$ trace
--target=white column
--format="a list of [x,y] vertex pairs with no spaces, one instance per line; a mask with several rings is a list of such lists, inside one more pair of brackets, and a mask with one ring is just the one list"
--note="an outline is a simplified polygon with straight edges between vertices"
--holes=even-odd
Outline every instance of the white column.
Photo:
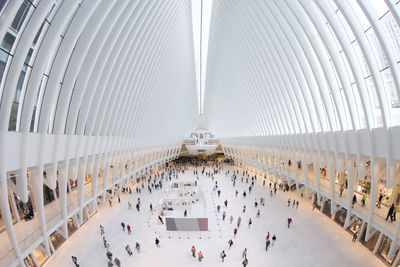
[[12,218],[11,215],[9,208],[8,194],[7,191],[6,175],[3,171],[0,174],[0,208],[2,215],[3,222],[4,222],[9,239],[12,244],[17,258],[20,265],[21,266],[25,266],[23,260],[16,236],[14,231]]

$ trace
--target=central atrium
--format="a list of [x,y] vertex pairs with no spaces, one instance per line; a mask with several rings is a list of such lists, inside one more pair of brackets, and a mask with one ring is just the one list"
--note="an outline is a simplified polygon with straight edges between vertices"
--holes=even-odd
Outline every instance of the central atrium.
[[0,0],[0,266],[40,267],[69,266],[222,266],[400,266],[400,0],[125,0]]

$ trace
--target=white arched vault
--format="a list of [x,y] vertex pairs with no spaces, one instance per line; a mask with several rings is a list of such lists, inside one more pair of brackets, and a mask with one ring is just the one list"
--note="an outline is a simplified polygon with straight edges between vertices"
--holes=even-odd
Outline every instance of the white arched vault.
[[[0,207],[10,245],[0,257],[0,265],[18,265],[40,243],[49,256],[53,249],[47,237],[56,230],[68,238],[67,221],[74,216],[80,224],[88,211],[95,211],[99,197],[104,201],[110,190],[133,181],[147,171],[158,168],[179,155],[182,142],[194,127],[209,128],[220,140],[225,154],[238,164],[254,170],[272,180],[294,184],[308,196],[316,194],[319,205],[330,200],[332,212],[342,208],[347,209],[346,228],[357,216],[362,220],[367,239],[379,230],[379,243],[385,235],[393,241],[387,258],[394,261],[399,245],[400,224],[387,225],[374,205],[381,190],[391,191],[390,203],[397,203],[398,185],[400,181],[400,44],[400,4],[398,0],[267,0],[254,1],[224,0],[213,1],[208,48],[207,68],[202,70],[201,93],[196,93],[196,79],[191,2],[186,0],[156,1],[138,0],[126,1],[0,0],[0,154]],[[13,193],[25,202],[32,196],[43,195],[43,184],[51,190],[59,190],[59,208],[57,220],[49,223],[41,196],[34,199],[39,222],[35,233],[40,233],[28,244],[16,236],[19,218],[13,210]],[[361,210],[352,207],[351,198],[359,183],[366,177],[370,180],[369,204]],[[76,182],[76,206],[70,207],[70,181]],[[338,198],[338,187],[346,180],[348,189],[345,200]],[[92,177],[89,194],[85,185],[88,176]],[[320,171],[326,168],[326,177],[320,177]]]

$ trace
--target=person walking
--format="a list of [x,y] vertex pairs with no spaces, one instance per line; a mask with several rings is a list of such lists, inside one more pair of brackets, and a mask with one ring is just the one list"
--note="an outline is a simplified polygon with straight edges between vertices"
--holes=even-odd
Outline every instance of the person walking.
[[391,219],[392,222],[392,217],[394,210],[394,204],[391,204],[387,214],[386,220],[388,220],[389,216]]
[[341,184],[340,189],[340,197],[341,199],[344,189],[344,184]]
[[299,201],[296,201],[296,209],[298,209],[299,203]]
[[270,233],[268,231],[266,238],[266,240],[269,240],[270,236]]
[[268,251],[268,248],[270,244],[270,240],[268,238],[266,241],[266,251]]
[[115,264],[119,267],[121,266],[121,263],[119,259],[117,258],[115,258],[114,261]]
[[138,253],[140,253],[140,244],[137,242],[136,241],[135,247]]
[[364,193],[363,197],[361,203],[362,201],[362,207],[365,207],[367,197],[368,197],[366,193]]
[[105,234],[104,227],[101,225],[99,226],[101,231],[101,235],[104,235]]
[[150,206],[150,212],[154,211],[153,210],[153,207],[151,202],[149,206]]
[[247,258],[247,249],[246,247],[242,253],[242,258]]
[[120,203],[121,202],[120,197],[118,194],[118,202]]
[[187,215],[187,210],[185,208],[184,213],[184,217],[188,216]]
[[225,220],[226,214],[225,210],[222,215],[223,220]]
[[244,205],[243,208],[243,214],[246,210],[246,205]]
[[252,222],[251,218],[249,218],[248,224],[248,228],[250,228],[250,225],[251,227]]
[[70,256],[72,257],[72,260],[76,267],[79,267],[79,265],[77,261],[77,257],[74,256]]
[[234,238],[235,238],[238,230],[239,229],[235,228],[233,234],[234,232]]
[[245,258],[242,263],[243,265],[243,267],[246,267],[248,264],[248,260],[249,259]]
[[191,250],[190,250],[192,254],[192,255],[195,259],[196,255],[195,252],[196,254],[196,250],[194,246],[192,246]]
[[231,238],[228,242],[229,246],[229,250],[231,248],[234,243],[233,242]]
[[240,215],[237,221],[237,226],[239,229],[241,222],[241,218]]
[[125,224],[122,222],[121,221],[121,226],[123,230],[124,232],[125,230]]
[[140,211],[140,204],[138,203],[137,202],[136,207],[137,211]]
[[230,224],[232,224],[233,219],[234,219],[232,215],[230,217]]
[[220,253],[220,256],[222,260],[223,263],[224,261],[225,256],[226,258],[226,254],[224,250]]
[[398,209],[398,206],[394,206],[394,208],[391,218],[392,221],[396,221],[396,213]]
[[203,255],[201,251],[199,251],[198,254],[198,259],[201,263],[202,258],[203,260]]
[[129,245],[128,244],[125,248],[125,249],[130,257],[131,255],[132,257],[132,253],[133,254],[131,249]]
[[290,207],[291,201],[289,197],[288,202],[288,207]]
[[292,218],[289,218],[287,219],[288,223],[288,228],[290,228],[290,224],[292,223]]
[[131,233],[131,229],[130,225],[127,225],[127,229],[129,236]]
[[256,216],[259,217],[260,215],[260,209],[258,209],[257,214]]
[[112,256],[113,254],[108,250],[107,249],[106,255],[109,261],[112,262]]
[[220,197],[221,191],[222,190],[218,190],[217,193],[218,193],[218,197]]
[[112,206],[112,201],[113,200],[109,199],[109,204],[111,208]]
[[355,232],[353,235],[352,242],[356,242],[357,240],[358,232]]
[[381,206],[381,202],[383,198],[383,194],[381,193],[380,193],[376,207],[377,206],[379,209]]
[[354,207],[354,205],[357,201],[357,199],[356,195],[353,195],[352,203],[352,207]]
[[157,237],[155,240],[155,245],[158,247],[160,247],[159,243],[160,243],[159,239]]
[[224,202],[225,207],[227,207],[228,203],[228,201],[226,199]]
[[276,240],[276,238],[275,233],[272,237],[272,246],[273,246]]

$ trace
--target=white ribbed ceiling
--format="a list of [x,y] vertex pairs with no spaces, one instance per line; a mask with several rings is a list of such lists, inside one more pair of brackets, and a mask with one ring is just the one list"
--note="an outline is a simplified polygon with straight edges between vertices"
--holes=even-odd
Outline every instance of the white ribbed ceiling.
[[341,131],[378,128],[382,127],[386,129],[400,124],[399,100],[400,86],[400,74],[399,63],[400,59],[399,0],[360,0],[356,1],[334,0],[270,0],[266,1],[214,1],[211,25],[205,103],[210,128],[220,137],[237,136],[272,135]]
[[[196,112],[195,79],[190,1],[27,1],[15,0],[7,3],[2,11],[0,29],[1,34],[12,40],[8,43],[3,40],[1,61],[7,66],[2,70],[1,88],[0,131],[36,132],[46,134],[55,134],[135,137],[150,140],[182,140],[193,127],[193,117]],[[16,19],[20,21],[20,27],[10,26]]]
[[208,50],[207,69],[197,71],[198,76],[208,77],[200,87],[195,65],[192,19],[192,1],[30,1],[14,0],[2,5],[0,30],[3,40],[1,48],[0,131],[34,132],[50,134],[109,136],[124,136],[149,139],[170,138],[181,141],[195,125],[203,125],[219,136],[238,136],[269,135],[340,131],[392,127],[400,124],[400,76],[399,63],[400,59],[399,0],[360,0],[356,1],[334,0],[315,0],[215,1],[212,8],[209,44],[203,44]]

